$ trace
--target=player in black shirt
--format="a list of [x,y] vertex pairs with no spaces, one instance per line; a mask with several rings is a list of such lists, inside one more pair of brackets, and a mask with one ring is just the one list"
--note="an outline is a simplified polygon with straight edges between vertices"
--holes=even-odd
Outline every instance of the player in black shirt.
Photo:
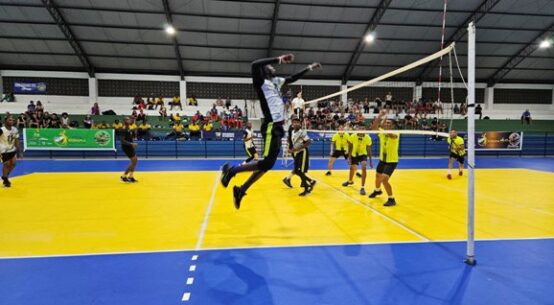
[[130,159],[131,163],[127,168],[123,176],[120,177],[123,182],[129,182],[133,183],[138,182],[133,176],[136,166],[138,160],[136,152],[137,143],[133,143],[134,133],[130,128],[131,121],[129,117],[124,118],[124,128],[120,130],[119,136],[120,134],[121,149],[125,152],[126,156]]

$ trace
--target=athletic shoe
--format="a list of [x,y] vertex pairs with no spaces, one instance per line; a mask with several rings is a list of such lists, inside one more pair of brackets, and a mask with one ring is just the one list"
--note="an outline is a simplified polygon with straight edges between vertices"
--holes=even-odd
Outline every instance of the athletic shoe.
[[227,188],[229,183],[233,176],[230,172],[232,166],[227,163],[225,163],[222,168],[221,177],[220,181],[223,186],[223,187]]
[[384,192],[375,190],[369,195],[369,198],[374,198],[382,194]]
[[127,182],[125,183],[129,182],[128,178],[125,176],[121,176],[120,178],[122,182]]
[[463,171],[459,171],[459,176],[463,176]]
[[234,205],[237,210],[240,209],[241,199],[247,194],[238,186],[234,186],[233,191],[233,193]]
[[452,175],[451,174],[447,174],[447,179],[450,180],[452,179]]
[[327,176],[331,176],[332,172],[331,174],[331,171],[327,171],[325,175]]
[[290,188],[294,188],[293,187],[291,183],[291,180],[288,178],[286,177],[282,180],[284,184]]
[[343,183],[342,186],[346,187],[355,183],[352,181],[347,181]]
[[396,204],[396,202],[394,198],[389,198],[383,205],[388,207],[389,206],[395,206]]
[[356,172],[356,177],[357,177],[361,178],[362,176],[362,174],[358,172]]
[[3,181],[3,186],[7,188],[11,187],[11,183],[8,179],[7,177],[2,177]]
[[310,193],[309,188],[308,186],[307,188],[305,188],[303,192],[298,195],[303,197],[309,194]]
[[128,182],[132,183],[136,183],[139,181],[137,180],[133,177],[128,177],[127,180]]
[[366,193],[366,192],[364,188],[362,187],[360,190],[360,195],[364,195],[365,197]]
[[313,190],[317,182],[316,180],[312,180],[312,181],[309,186],[308,189],[309,189],[308,191],[310,194]]

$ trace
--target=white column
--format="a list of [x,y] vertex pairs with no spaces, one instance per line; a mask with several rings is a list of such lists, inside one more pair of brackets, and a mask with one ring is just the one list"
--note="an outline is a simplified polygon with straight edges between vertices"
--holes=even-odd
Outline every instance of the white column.
[[418,100],[422,98],[422,85],[415,85],[414,89],[413,90],[413,98],[414,100]]
[[181,103],[184,105],[186,105],[187,94],[186,81],[184,80],[180,80],[179,83],[179,92],[181,99]]
[[96,102],[97,102],[98,96],[98,83],[96,78],[90,78],[88,79],[89,91],[89,103],[92,104]]
[[485,90],[485,95],[484,99],[485,105],[485,109],[489,110],[493,110],[494,106],[494,87],[486,87]]
[[[346,92],[341,94],[341,100],[344,105],[346,105],[348,100],[348,95]],[[345,84],[341,84],[340,91],[348,89],[348,86]]]

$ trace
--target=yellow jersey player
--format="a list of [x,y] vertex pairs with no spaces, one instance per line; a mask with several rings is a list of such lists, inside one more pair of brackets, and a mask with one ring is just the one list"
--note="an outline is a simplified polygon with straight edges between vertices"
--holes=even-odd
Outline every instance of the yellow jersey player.
[[462,137],[458,136],[457,131],[453,129],[450,131],[450,135],[447,140],[449,147],[450,154],[449,158],[448,171],[447,177],[450,181],[452,178],[452,170],[454,161],[458,161],[459,171],[459,176],[463,175],[465,151],[464,139]]
[[349,152],[348,149],[348,140],[350,135],[344,131],[344,126],[338,126],[338,132],[334,134],[331,140],[330,153],[330,158],[328,164],[328,170],[326,174],[328,176],[332,175],[333,165],[337,158],[344,157],[347,161]]
[[[372,142],[370,136],[360,132],[350,135],[348,142],[349,142],[349,162],[350,166],[349,177],[348,181],[345,182],[341,185],[346,186],[353,185],[353,177],[357,170],[358,164],[361,164],[362,173],[361,174],[361,185],[360,194],[365,196],[365,182],[367,174],[366,172],[367,162],[369,158],[370,168],[373,168],[371,149]],[[364,129],[363,125],[358,126],[358,131],[362,131]]]
[[388,195],[388,199],[384,206],[394,206],[396,203],[393,193],[392,187],[389,180],[397,166],[399,159],[399,146],[400,134],[392,132],[394,125],[394,121],[386,118],[386,111],[382,109],[377,118],[372,122],[372,129],[382,131],[378,134],[380,143],[380,154],[379,163],[376,170],[376,175],[375,190],[369,196],[369,198],[374,198],[377,196],[382,194],[380,187],[382,183]]

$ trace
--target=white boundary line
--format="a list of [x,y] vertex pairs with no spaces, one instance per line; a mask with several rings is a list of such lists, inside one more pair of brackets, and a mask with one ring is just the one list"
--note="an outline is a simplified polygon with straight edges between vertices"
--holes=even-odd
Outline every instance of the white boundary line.
[[336,191],[342,195],[347,198],[355,204],[363,207],[371,211],[384,218],[390,222],[402,228],[412,234],[423,240],[423,241],[430,242],[431,240],[425,236],[412,229],[400,222],[389,216],[370,206],[365,204],[359,200],[352,197],[341,190],[332,186],[325,182],[321,180],[317,181],[323,184],[332,189]]
[[213,207],[213,204],[215,200],[215,196],[221,175],[221,170],[220,173],[217,175],[213,185],[212,191],[208,206],[205,213],[204,217],[198,237],[198,238],[195,249],[198,252],[201,248],[207,227],[210,214]]
[[[375,245],[398,244],[440,243],[445,243],[466,242],[465,239],[454,240],[404,241],[360,242],[362,243],[332,243],[310,244],[286,245],[247,246],[208,248],[204,248],[200,251],[204,252],[209,251],[236,250],[287,248],[314,247],[354,246],[355,245]],[[51,255],[44,255],[26,256],[0,257],[0,260],[30,259],[53,258],[78,257],[85,256],[96,256],[119,255],[150,254],[165,253],[188,252],[195,252],[196,250],[192,248],[186,249],[156,250],[146,251],[111,252],[97,253],[73,254],[67,254],[59,255],[55,254]],[[539,240],[554,240],[554,236],[544,236],[538,237],[502,238],[491,238],[477,239],[475,240],[481,242],[494,241],[516,241]]]

